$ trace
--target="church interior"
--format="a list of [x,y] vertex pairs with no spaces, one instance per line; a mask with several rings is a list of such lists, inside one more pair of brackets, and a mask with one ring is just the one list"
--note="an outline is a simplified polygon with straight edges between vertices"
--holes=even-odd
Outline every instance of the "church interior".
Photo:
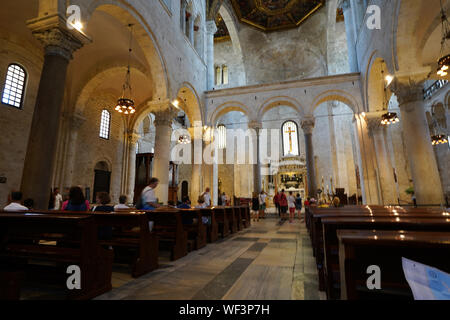
[[[0,18],[0,300],[85,299],[112,300],[272,300],[450,299],[450,287],[418,290],[413,284],[417,270],[408,262],[417,262],[449,279],[450,229],[450,76],[450,1],[440,0],[2,0]],[[375,264],[381,271],[381,286],[370,288],[368,267]],[[84,209],[74,210],[73,188],[81,190]],[[81,278],[74,277],[70,289],[68,265],[81,269]],[[96,210],[120,203],[128,209]],[[155,200],[145,200],[149,188]]]

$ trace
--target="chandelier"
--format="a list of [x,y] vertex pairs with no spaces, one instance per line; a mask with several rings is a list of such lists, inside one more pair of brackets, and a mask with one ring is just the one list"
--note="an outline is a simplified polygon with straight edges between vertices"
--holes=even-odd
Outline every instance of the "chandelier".
[[189,144],[190,142],[190,137],[187,135],[180,135],[178,139],[178,143],[181,144]]
[[388,113],[383,114],[382,117],[381,124],[385,125],[389,125],[392,124],[397,123],[400,121],[396,113],[386,112]]
[[[130,29],[130,42],[128,58],[128,64],[127,71],[124,84],[123,85],[123,90],[122,97],[118,99],[115,109],[118,112],[125,115],[130,115],[135,113],[136,111],[134,102],[131,98],[132,94],[132,90],[130,82],[131,76],[130,68],[130,64],[132,48],[132,24],[127,25]],[[126,93],[128,93],[128,97],[126,97]]]
[[[400,122],[400,120],[395,112],[390,112],[388,111],[382,115],[381,118],[381,124],[384,125],[389,125],[394,124]],[[384,96],[383,109],[384,109],[388,110],[387,93],[387,85],[384,85]],[[381,70],[382,74],[382,78],[384,82],[385,78],[389,83],[392,81],[392,77],[388,77],[384,78],[384,71],[383,69]]]
[[[445,44],[446,40],[450,38],[450,24],[442,4],[442,0],[440,1],[441,11],[442,35],[441,48],[441,52],[442,54]],[[448,71],[450,66],[450,55],[446,55],[446,56],[441,57],[438,62],[438,66],[437,75],[441,77],[444,77],[448,75]]]
[[442,144],[444,144],[448,143],[448,138],[444,135],[433,135],[432,138],[432,145],[434,146]]

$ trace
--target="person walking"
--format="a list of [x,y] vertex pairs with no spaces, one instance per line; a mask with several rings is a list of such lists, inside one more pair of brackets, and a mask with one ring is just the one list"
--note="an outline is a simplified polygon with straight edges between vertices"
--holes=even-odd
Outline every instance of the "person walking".
[[267,196],[264,191],[261,191],[258,198],[259,200],[259,216],[263,219],[265,219],[266,201]]
[[280,218],[281,218],[281,212],[279,202],[280,198],[280,194],[278,191],[273,198],[273,203],[275,204],[276,210]]
[[259,221],[259,211],[260,207],[259,202],[259,198],[257,192],[253,192],[252,197],[252,208],[251,206],[252,213],[252,217],[253,221]]
[[292,223],[295,216],[296,205],[295,202],[296,200],[294,196],[293,197],[293,192],[291,191],[288,196],[287,198],[289,211],[289,222]]
[[298,195],[297,193],[295,201],[296,208],[298,215],[299,220],[301,221],[303,220],[301,216],[302,204],[302,199],[299,193]]

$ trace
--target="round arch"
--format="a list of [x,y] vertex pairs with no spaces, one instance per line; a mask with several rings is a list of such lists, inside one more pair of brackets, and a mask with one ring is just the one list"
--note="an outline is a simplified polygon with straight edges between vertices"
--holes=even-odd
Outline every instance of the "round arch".
[[233,101],[229,101],[222,104],[217,107],[212,114],[208,117],[208,121],[207,123],[211,125],[215,125],[220,118],[221,117],[226,114],[232,111],[238,111],[244,113],[250,120],[251,116],[251,112],[249,108],[245,105],[240,102]]
[[170,91],[170,82],[168,76],[166,64],[165,60],[161,52],[161,48],[158,44],[150,26],[137,8],[122,0],[101,0],[97,1],[92,1],[87,7],[86,12],[83,12],[83,17],[87,17],[86,20],[88,22],[95,11],[99,10],[109,14],[119,21],[122,25],[126,25],[130,23],[134,23],[134,38],[137,42],[143,51],[150,70],[152,90],[153,96],[163,98],[167,98]]
[[278,97],[273,97],[266,100],[261,106],[258,111],[257,115],[257,119],[262,119],[262,118],[266,112],[273,108],[284,106],[285,106],[289,107],[293,109],[298,113],[299,117],[299,118],[303,118],[305,115],[304,108],[296,99],[286,96],[276,96]]
[[325,102],[332,101],[338,101],[343,103],[350,107],[352,111],[356,114],[360,113],[360,109],[359,105],[352,95],[344,91],[338,90],[328,90],[318,95],[314,100],[312,106],[312,114],[317,107]]

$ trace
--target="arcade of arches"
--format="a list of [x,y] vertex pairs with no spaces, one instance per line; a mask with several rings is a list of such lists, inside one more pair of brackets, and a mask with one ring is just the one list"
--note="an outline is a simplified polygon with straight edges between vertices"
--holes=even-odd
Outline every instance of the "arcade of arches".
[[[378,204],[408,204],[413,200],[406,190],[414,188],[417,204],[443,204],[449,199],[449,144],[431,145],[431,134],[448,135],[449,114],[447,81],[432,72],[440,55],[439,0],[426,6],[419,0],[406,7],[405,1],[370,1],[385,11],[398,13],[384,20],[383,32],[365,27],[367,0],[328,0],[297,27],[261,30],[239,20],[238,9],[228,0],[212,6],[210,1],[182,0],[152,1],[141,7],[134,0],[120,1],[72,0],[81,10],[82,31],[65,26],[66,6],[55,0],[16,0],[3,3],[1,26],[0,78],[8,80],[10,70],[21,70],[21,88],[6,88],[6,82],[2,82],[0,184],[0,205],[5,205],[9,190],[18,189],[34,199],[37,207],[45,208],[50,187],[64,189],[77,184],[89,192],[88,198],[93,200],[98,162],[108,166],[109,191],[114,202],[122,193],[134,200],[149,177],[156,176],[161,180],[157,195],[160,202],[176,201],[188,195],[194,202],[205,187],[211,187],[214,204],[219,191],[240,198],[250,198],[253,191],[263,190],[270,195],[283,188],[326,201],[338,188],[349,203]],[[229,133],[238,129],[255,129],[256,134],[245,150],[246,158],[254,156],[256,163],[186,163],[179,160],[173,150],[179,143],[180,132],[186,132],[188,144],[194,149],[194,129],[196,125],[203,131],[213,132],[220,125]],[[126,118],[113,110],[120,95],[128,60],[129,24],[133,24],[130,61],[132,96],[138,112]],[[279,130],[274,148],[267,139],[268,153],[256,155],[264,131]],[[401,122],[388,126],[380,125],[381,114],[388,111],[397,113]],[[12,98],[5,89],[22,90]],[[224,145],[220,149],[225,153],[238,152]],[[291,124],[288,135],[282,127],[288,120]],[[427,22],[419,22],[419,16],[424,14]],[[203,140],[202,147],[211,143]]]

